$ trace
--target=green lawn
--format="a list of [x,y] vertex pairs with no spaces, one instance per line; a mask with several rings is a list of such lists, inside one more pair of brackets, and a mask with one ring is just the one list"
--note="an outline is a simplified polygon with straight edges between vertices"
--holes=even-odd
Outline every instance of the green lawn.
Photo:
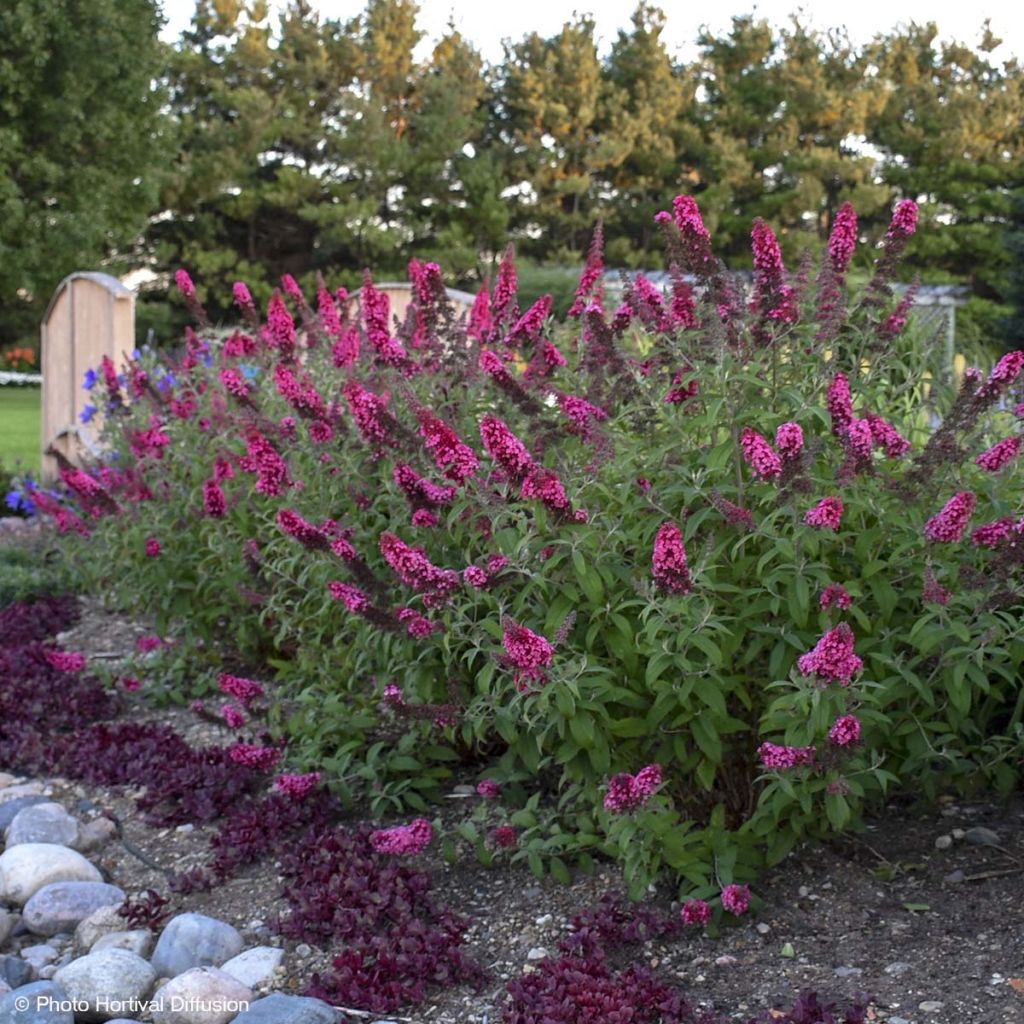
[[9,470],[14,469],[16,463],[20,463],[20,469],[38,472],[40,466],[41,390],[37,387],[14,386],[0,386],[0,465]]

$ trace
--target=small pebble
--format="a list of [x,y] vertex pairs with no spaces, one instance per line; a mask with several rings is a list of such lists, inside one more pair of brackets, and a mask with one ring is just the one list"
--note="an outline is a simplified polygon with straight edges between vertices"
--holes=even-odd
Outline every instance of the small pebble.
[[966,834],[965,830],[960,828],[954,828],[951,833],[954,839],[958,841],[963,840]]
[[530,949],[526,956],[529,961],[534,961],[543,959],[548,956],[548,952],[546,948],[542,947],[535,947]]
[[945,850],[950,848],[953,844],[953,836],[944,834],[937,837],[934,842],[935,848],[939,850]]
[[962,869],[957,869],[944,876],[943,881],[948,884],[959,884],[964,882],[965,878],[965,874]]
[[966,832],[964,837],[967,842],[976,845],[982,845],[995,846],[999,845],[1000,840],[998,834],[992,830],[981,826],[977,826],[970,829]]
[[545,914],[537,918],[535,922],[536,925],[541,927],[545,926],[549,924],[553,921],[553,915],[549,914]]
[[849,966],[840,966],[833,969],[833,972],[836,977],[844,978],[863,974],[863,969]]
[[940,1001],[930,1000],[919,1003],[918,1007],[919,1011],[931,1013],[940,1011],[944,1006],[944,1003]]
[[885,973],[891,975],[900,975],[909,970],[910,970],[912,965],[906,962],[901,962],[897,961],[892,963],[885,967]]
[[312,955],[313,950],[307,943],[302,943],[297,946],[296,945],[295,954],[301,957],[307,957]]
[[756,931],[761,935],[765,935],[769,934],[771,930],[771,926],[763,922],[761,922],[756,925]]
[[718,966],[729,966],[735,964],[737,961],[735,957],[728,955],[724,955],[716,958],[714,962]]

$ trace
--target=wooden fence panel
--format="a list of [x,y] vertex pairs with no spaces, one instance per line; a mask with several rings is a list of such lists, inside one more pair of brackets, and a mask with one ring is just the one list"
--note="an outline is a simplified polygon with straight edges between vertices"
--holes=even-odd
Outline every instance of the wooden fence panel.
[[120,371],[124,366],[127,354],[134,349],[134,293],[110,275],[91,272],[79,272],[70,275],[58,286],[45,313],[41,326],[42,415],[42,474],[44,481],[51,481],[57,476],[57,463],[51,452],[57,451],[76,464],[86,452],[94,451],[102,418],[102,409],[88,425],[81,424],[81,416],[86,406],[93,400],[82,386],[87,369],[99,369],[103,355],[111,358]]

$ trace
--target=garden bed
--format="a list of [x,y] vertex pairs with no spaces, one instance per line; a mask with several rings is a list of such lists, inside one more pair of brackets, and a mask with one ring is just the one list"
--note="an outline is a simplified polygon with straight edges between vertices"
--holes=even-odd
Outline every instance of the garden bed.
[[[812,990],[845,1006],[860,991],[873,995],[869,1020],[924,1024],[1010,1024],[1024,1012],[1024,965],[1018,908],[1024,900],[1024,803],[1000,805],[982,796],[967,804],[944,799],[939,807],[925,808],[897,799],[861,833],[797,852],[755,886],[760,908],[715,939],[691,930],[676,938],[620,948],[615,960],[643,962],[692,1001],[744,1020],[773,1007],[789,1007],[800,993]],[[451,866],[427,853],[414,861],[433,875],[438,899],[470,917],[467,950],[489,973],[482,990],[463,987],[434,991],[425,1004],[387,1017],[443,1024],[497,1024],[507,982],[535,970],[545,955],[557,956],[573,915],[598,906],[604,896],[621,888],[619,869],[604,863],[592,877],[576,875],[570,885],[536,881],[526,870],[504,864],[486,871],[469,854]],[[153,829],[142,822],[134,806],[135,792],[50,780],[56,801],[82,812],[110,811],[120,821],[123,841],[109,844],[98,864],[126,892],[154,889],[169,896],[165,872],[182,872],[203,864],[216,825]],[[276,864],[263,861],[207,891],[171,897],[175,911],[197,911],[233,923],[249,941],[286,945],[282,991],[303,992],[314,972],[324,970],[339,949],[323,950],[272,935],[273,919],[284,910]],[[108,662],[120,651],[128,658],[145,626],[87,607],[76,627],[61,635],[62,646]],[[231,743],[233,732],[182,709],[154,710],[134,695],[126,718],[168,725],[194,745]],[[440,814],[446,831],[464,817],[473,778],[455,781]]]

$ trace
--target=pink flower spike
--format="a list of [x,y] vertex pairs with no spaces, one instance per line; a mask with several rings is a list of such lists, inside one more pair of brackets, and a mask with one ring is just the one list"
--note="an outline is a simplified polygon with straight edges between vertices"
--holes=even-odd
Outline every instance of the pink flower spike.
[[960,541],[976,504],[976,497],[972,491],[960,492],[950,499],[941,511],[926,522],[925,533],[926,539],[932,542],[949,543]]
[[839,530],[844,509],[843,501],[838,497],[831,496],[823,499],[805,514],[804,524],[823,529],[829,529],[835,532]]
[[689,899],[684,904],[681,911],[681,917],[684,924],[691,926],[705,925],[711,920],[711,907],[706,901],[699,899]]
[[748,886],[732,884],[724,887],[720,897],[723,909],[735,916],[742,916],[748,910],[751,894]]
[[829,733],[829,741],[836,746],[845,748],[856,745],[860,741],[861,731],[861,723],[854,715],[846,715],[838,718],[833,725]]
[[685,546],[681,530],[675,523],[667,522],[661,526],[655,539],[652,561],[652,574],[657,587],[673,594],[687,593],[692,587]]
[[991,473],[999,472],[1017,457],[1021,448],[1021,440],[1015,436],[1003,440],[976,457],[975,463],[985,471]]
[[851,203],[845,202],[836,215],[828,243],[828,252],[833,268],[837,274],[844,274],[848,268],[856,247],[858,234],[857,215]]
[[514,667],[514,679],[520,691],[525,692],[529,689],[528,681],[544,683],[548,680],[544,670],[553,663],[554,648],[545,638],[509,619],[504,625],[503,644],[509,659]]
[[83,671],[86,667],[87,661],[83,653],[52,650],[46,652],[46,660],[53,667],[59,671],[69,673],[75,673]]
[[814,763],[816,751],[813,746],[799,748],[778,745],[765,741],[758,749],[758,754],[764,768],[768,770],[786,770],[801,766],[808,766]]
[[854,677],[863,667],[863,660],[854,653],[855,637],[849,625],[843,622],[824,634],[813,649],[798,659],[798,669],[803,675],[816,677],[827,682],[836,682],[843,686],[848,686]]
[[303,800],[320,782],[321,774],[318,770],[304,774],[282,774],[275,781],[274,788],[294,800]]
[[375,853],[396,856],[415,855],[421,853],[430,844],[434,837],[434,830],[432,824],[424,818],[418,818],[408,825],[397,826],[390,829],[374,831],[370,837],[370,843]]
[[749,428],[744,428],[741,434],[740,444],[744,460],[751,468],[758,479],[770,481],[779,477],[782,472],[782,464],[778,455],[763,436]]
[[785,462],[793,461],[800,456],[804,446],[804,435],[801,427],[797,423],[788,422],[780,425],[776,430],[775,445]]

